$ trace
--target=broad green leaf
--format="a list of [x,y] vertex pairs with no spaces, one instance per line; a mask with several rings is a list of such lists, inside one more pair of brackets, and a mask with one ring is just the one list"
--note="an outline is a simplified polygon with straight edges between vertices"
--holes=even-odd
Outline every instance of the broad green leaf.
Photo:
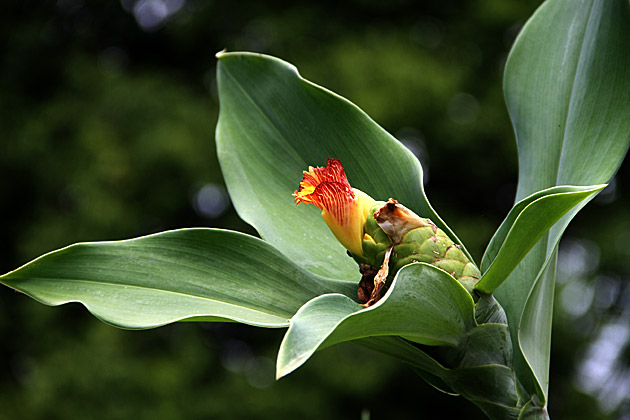
[[[489,314],[497,311],[492,309],[496,303],[490,295],[485,295],[477,302],[476,311],[482,301],[485,307],[480,314],[475,313],[475,319],[491,319],[499,322],[478,324],[468,328],[456,347],[434,347],[416,346],[397,337],[370,337],[353,341],[383,353],[393,355],[406,362],[426,381],[439,390],[451,394],[464,396],[482,409],[490,418],[495,420],[516,419],[520,413],[521,407],[530,397],[517,382],[511,366],[512,358],[512,349],[509,330],[502,316]],[[420,349],[430,349],[431,356]],[[324,342],[320,349],[328,343]]]
[[536,193],[516,204],[492,239],[482,261],[483,276],[474,288],[488,294],[493,292],[508,276],[512,272],[531,249],[547,232],[552,226],[574,207],[603,189],[605,185],[589,187],[573,187],[567,186],[555,187]]
[[[524,27],[516,41],[506,64],[504,84],[506,102],[515,131],[519,155],[519,179],[517,201],[538,191],[557,185],[595,185],[609,182],[624,158],[630,141],[630,65],[630,6],[627,0],[547,0]],[[511,326],[520,325],[521,331],[517,340],[515,327],[511,328],[515,351],[515,366],[522,381],[533,391],[531,385],[535,387],[542,402],[546,400],[548,364],[533,362],[548,360],[549,340],[539,335],[540,330],[549,331],[551,323],[551,309],[554,281],[553,274],[543,275],[554,271],[555,259],[551,258],[567,223],[586,202],[572,210],[543,237],[495,293],[505,309]],[[521,318],[538,321],[537,327],[523,329]],[[547,356],[527,354],[536,348]],[[543,285],[536,285],[536,279],[547,282]],[[524,360],[518,349],[523,349]],[[532,372],[536,379],[532,385]],[[532,363],[528,368],[525,359]]]
[[322,220],[318,209],[309,205],[295,206],[291,195],[298,187],[304,170],[311,166],[324,166],[328,157],[340,158],[352,186],[367,193],[379,201],[393,197],[422,216],[430,218],[456,241],[453,234],[432,209],[423,193],[422,168],[413,154],[354,105],[345,99],[300,77],[295,67],[276,58],[252,53],[220,53],[217,77],[221,109],[216,134],[218,155],[231,198],[240,216],[257,229],[261,236],[291,259],[314,273],[335,279],[358,281],[357,268]]
[[1,282],[48,305],[59,305],[70,302],[80,302],[97,317],[108,323],[125,328],[149,328],[183,320],[231,320],[262,327],[286,327],[292,315],[307,301],[318,295],[331,292],[356,293],[348,283],[321,278],[295,265],[270,245],[254,237],[230,231],[200,228],[176,230],[124,241],[88,243],[77,244],[47,254],[0,278]]
[[312,300],[302,307],[291,320],[290,326],[283,340],[278,355],[277,376],[282,377],[301,366],[316,350],[324,348],[336,343],[374,336],[396,335],[421,344],[456,347],[465,336],[467,331],[474,326],[474,306],[471,296],[452,276],[433,266],[424,263],[410,264],[399,271],[386,295],[375,305],[365,308],[342,295],[332,294],[321,296]]
[[547,0],[528,22],[515,42],[506,65],[504,81],[505,98],[515,131],[518,148],[519,174],[517,201],[538,191],[557,185],[591,185],[607,183],[616,172],[626,153],[630,139],[630,8],[628,0]]

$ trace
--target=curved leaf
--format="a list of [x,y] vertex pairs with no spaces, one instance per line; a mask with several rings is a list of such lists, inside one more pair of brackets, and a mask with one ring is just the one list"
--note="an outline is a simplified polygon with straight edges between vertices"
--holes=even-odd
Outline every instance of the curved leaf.
[[505,98],[515,131],[519,155],[519,178],[517,201],[540,190],[556,185],[591,185],[607,183],[616,172],[626,153],[630,140],[630,70],[630,7],[627,0],[547,0],[528,22],[515,42],[506,64],[504,83]]
[[483,274],[488,269],[496,257],[508,234],[512,228],[517,218],[526,207],[533,202],[543,197],[554,194],[577,192],[585,191],[585,187],[573,186],[556,186],[534,193],[515,204],[510,211],[493,236],[490,241],[482,258],[480,268]]
[[474,306],[471,296],[452,276],[433,266],[423,263],[417,263],[406,266],[399,271],[386,295],[375,305],[365,308],[342,295],[332,294],[318,297],[305,304],[293,317],[278,353],[277,376],[282,377],[301,366],[315,351],[340,342],[373,336],[401,336],[411,341],[423,344],[455,347],[466,336],[466,331],[474,326]]
[[557,254],[557,246],[556,251],[551,254],[543,266],[526,301],[519,325],[518,332],[518,344],[526,362],[534,374],[536,391],[539,398],[546,395],[549,378],[549,371],[552,325],[551,321],[553,314],[553,305],[555,290],[555,274]]
[[375,336],[354,340],[353,342],[383,354],[392,356],[406,363],[424,380],[432,386],[442,392],[452,395],[458,395],[445,383],[443,379],[447,374],[449,370],[443,366],[433,358],[412,344],[399,337],[393,336]]
[[589,187],[573,187],[567,186],[555,187],[536,193],[516,204],[492,239],[482,262],[482,268],[485,262],[486,270],[479,282],[475,285],[475,289],[485,293],[492,293],[510,274],[538,241],[546,234],[548,230],[570,210],[577,205],[600,191],[606,185],[600,185]]
[[[630,141],[630,61],[630,5],[627,0],[547,0],[527,23],[517,39],[507,61],[504,79],[505,98],[515,131],[519,155],[519,178],[517,200],[554,185],[590,185],[608,183],[625,157]],[[536,319],[539,324],[516,337],[516,329],[512,327],[514,345],[521,340],[515,352],[515,369],[530,392],[536,390],[542,403],[546,401],[548,362],[529,366],[524,360],[548,360],[549,338],[538,334],[550,330],[555,261],[552,257],[562,233],[569,220],[586,202],[582,202],[551,229],[550,233],[542,238],[495,293],[505,309],[510,325],[523,325],[521,318]],[[526,354],[534,348],[538,349],[546,356]],[[535,281],[545,281],[544,285],[536,286]],[[532,371],[536,379],[531,381]],[[518,350],[523,349],[524,358]]]
[[440,378],[444,376],[449,369],[446,368],[430,356],[409,342],[399,337],[393,336],[371,336],[354,340],[353,342],[367,348],[371,349],[380,353],[392,356],[414,367],[430,373]]
[[321,278],[295,265],[270,245],[254,237],[230,231],[200,228],[176,230],[124,241],[88,243],[77,244],[47,254],[0,278],[1,282],[48,305],[59,305],[70,302],[80,302],[97,317],[108,323],[125,328],[150,328],[185,319],[198,319],[231,320],[262,327],[287,327],[289,319],[306,301],[323,293],[335,292],[356,293],[347,283]]
[[294,261],[313,272],[331,278],[357,280],[356,266],[322,221],[318,210],[312,206],[295,207],[291,194],[298,186],[304,170],[311,166],[323,166],[329,156],[341,159],[350,183],[380,201],[393,197],[422,216],[430,218],[453,238],[457,240],[429,205],[423,191],[421,166],[413,154],[354,105],[345,99],[300,77],[295,67],[276,58],[252,53],[220,53],[217,77],[221,109],[216,134],[218,155],[230,195],[240,216],[257,229],[261,236]]
[[475,327],[468,332],[463,343],[464,349],[457,363],[457,367],[466,367],[488,365],[502,365],[511,369],[512,365],[512,350],[509,330],[507,325],[503,324],[482,324]]

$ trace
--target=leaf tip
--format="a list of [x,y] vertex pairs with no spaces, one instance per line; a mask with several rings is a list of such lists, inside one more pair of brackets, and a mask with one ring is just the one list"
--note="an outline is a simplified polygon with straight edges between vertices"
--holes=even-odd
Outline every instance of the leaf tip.
[[288,374],[290,372],[287,372],[283,371],[278,368],[276,370],[275,380],[277,381],[279,380]]
[[291,360],[286,363],[281,363],[281,359],[279,356],[278,361],[276,368],[276,380],[279,380],[284,377],[296,370],[299,367],[309,358],[302,357],[297,360]]

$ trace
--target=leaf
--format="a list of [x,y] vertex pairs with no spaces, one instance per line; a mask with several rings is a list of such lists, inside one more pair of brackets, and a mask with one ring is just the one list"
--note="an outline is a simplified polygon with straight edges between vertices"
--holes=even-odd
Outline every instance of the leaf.
[[591,187],[575,187],[567,186],[555,187],[536,193],[516,204],[493,237],[482,260],[482,269],[484,273],[479,282],[475,285],[475,289],[488,294],[492,293],[508,276],[537,242],[546,234],[548,230],[570,210],[581,202],[587,199],[603,189],[605,184]]
[[527,23],[512,48],[505,68],[504,87],[506,102],[515,130],[519,155],[519,178],[517,201],[533,193],[555,185],[591,185],[608,183],[619,167],[627,151],[630,140],[630,8],[627,0],[547,0]]
[[[630,143],[630,67],[630,6],[627,0],[547,0],[524,27],[516,41],[507,61],[504,79],[504,89],[507,106],[515,131],[519,155],[519,182],[517,190],[517,202],[538,191],[557,185],[595,185],[609,182],[621,164]],[[542,403],[546,400],[548,368],[549,338],[538,334],[550,330],[555,261],[552,257],[560,238],[570,219],[585,205],[587,200],[572,210],[543,237],[495,293],[505,310],[511,326],[520,325],[521,331],[517,341],[516,328],[511,328],[515,351],[515,368],[521,380],[531,391],[536,390]],[[524,323],[534,319],[540,324],[523,331]],[[544,354],[529,354],[535,348]],[[543,281],[545,285],[536,285],[536,281]],[[536,379],[532,382],[532,372]]]
[[507,319],[504,310],[496,300],[493,295],[481,294],[475,304],[475,319],[478,324],[492,323],[497,324],[503,324],[507,325]]
[[557,252],[557,246],[555,251],[551,254],[541,270],[532,290],[529,295],[520,322],[518,330],[518,344],[527,363],[532,369],[536,377],[537,394],[546,396],[547,386],[549,379],[548,367],[550,362],[550,354],[552,327],[550,320],[552,319],[555,287],[555,275]]
[[471,296],[452,276],[433,266],[423,263],[417,263],[406,266],[399,271],[386,295],[376,304],[368,308],[364,308],[346,297],[338,294],[323,295],[310,301],[301,308],[291,320],[290,326],[283,340],[278,354],[277,373],[278,378],[284,376],[301,366],[315,351],[340,342],[349,341],[367,337],[392,335],[401,336],[411,341],[423,344],[455,347],[466,336],[466,331],[474,326],[474,308]]
[[287,327],[289,319],[306,301],[323,293],[333,292],[356,293],[348,284],[321,278],[297,266],[264,241],[247,235],[229,231],[202,228],[176,230],[124,241],[88,243],[77,244],[47,254],[0,278],[1,282],[48,305],[59,305],[70,302],[80,302],[97,317],[108,323],[125,328],[150,328],[182,320],[231,320],[262,327]]
[[414,367],[440,378],[444,377],[449,369],[444,367],[434,359],[418,348],[409,342],[399,337],[393,336],[373,336],[354,340],[353,342],[378,352],[392,356]]
[[458,395],[445,383],[443,379],[448,373],[449,369],[444,367],[434,359],[417,347],[399,337],[391,336],[378,336],[376,337],[369,337],[355,340],[352,342],[383,354],[390,355],[406,363],[424,380],[432,386],[442,392],[452,395]]
[[328,229],[314,206],[295,206],[291,195],[298,186],[304,170],[311,166],[324,166],[328,157],[338,158],[342,162],[351,185],[382,201],[393,197],[422,216],[430,218],[456,241],[456,237],[431,208],[423,192],[422,168],[413,154],[354,105],[345,99],[300,77],[295,67],[276,58],[252,53],[220,53],[217,78],[221,108],[216,136],[219,160],[233,202],[240,216],[257,229],[261,236],[291,259],[316,274],[343,280],[357,280],[356,264],[346,256],[345,251]]
[[411,365],[411,369],[426,382],[434,388],[443,393],[453,396],[459,396],[460,394],[456,393],[442,378],[431,374],[421,369]]
[[458,362],[458,367],[466,367],[486,365],[502,365],[511,368],[512,360],[512,352],[510,336],[508,326],[504,324],[483,324],[475,327],[468,332],[463,343],[465,350]]
[[480,266],[481,271],[485,272],[492,263],[504,242],[506,237],[512,228],[517,218],[525,208],[533,202],[543,197],[554,194],[576,192],[582,192],[586,189],[584,187],[568,186],[556,186],[534,193],[515,204],[510,211],[491,239],[483,256]]
[[[514,385],[514,372],[509,368],[502,365],[483,365],[485,366],[466,367],[450,370],[446,379],[448,384],[457,392],[466,396],[466,398],[478,405],[485,411],[486,404],[496,406],[491,413],[487,413],[491,419],[501,419],[506,418],[504,412],[516,409],[518,398]],[[493,414],[496,413],[503,413],[502,417]]]

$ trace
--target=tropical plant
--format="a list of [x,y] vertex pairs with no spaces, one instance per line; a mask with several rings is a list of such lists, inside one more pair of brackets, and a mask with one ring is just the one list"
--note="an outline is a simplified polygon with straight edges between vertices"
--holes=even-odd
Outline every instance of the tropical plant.
[[[1,282],[50,306],[79,301],[101,320],[119,327],[133,329],[157,327],[176,321],[234,321],[260,327],[288,328],[277,357],[277,377],[287,375],[306,362],[315,351],[349,340],[401,359],[438,390],[468,398],[492,418],[547,418],[548,372],[557,246],[570,220],[609,182],[621,164],[630,143],[630,4],[625,0],[547,0],[523,28],[512,49],[505,68],[504,91],[519,151],[519,180],[515,204],[491,240],[478,268],[456,235],[433,210],[424,192],[422,168],[414,155],[352,103],[300,77],[294,66],[273,57],[249,53],[219,53],[218,79],[221,110],[216,134],[218,154],[231,198],[241,217],[255,228],[262,239],[232,231],[204,228],[174,230],[125,241],[76,244],[43,256],[1,277]],[[380,200],[392,198],[391,209],[404,203],[414,221],[422,219],[429,230],[412,238],[412,230],[388,230],[377,213],[389,205],[372,201],[353,214],[351,241],[335,224],[335,207],[309,200],[324,210],[325,225],[315,207],[295,208],[292,192],[303,201],[319,187],[304,178],[302,187],[296,192],[303,170],[310,165],[322,164],[332,156],[346,168],[330,179],[350,206],[361,196],[350,185]],[[449,259],[473,268],[465,275],[420,255],[433,236],[452,246],[458,257]],[[387,281],[382,298],[378,291],[362,305],[357,298],[359,285],[371,285],[376,278]],[[313,167],[306,174],[324,174],[326,169]],[[403,245],[410,245],[409,258],[403,261]]]

